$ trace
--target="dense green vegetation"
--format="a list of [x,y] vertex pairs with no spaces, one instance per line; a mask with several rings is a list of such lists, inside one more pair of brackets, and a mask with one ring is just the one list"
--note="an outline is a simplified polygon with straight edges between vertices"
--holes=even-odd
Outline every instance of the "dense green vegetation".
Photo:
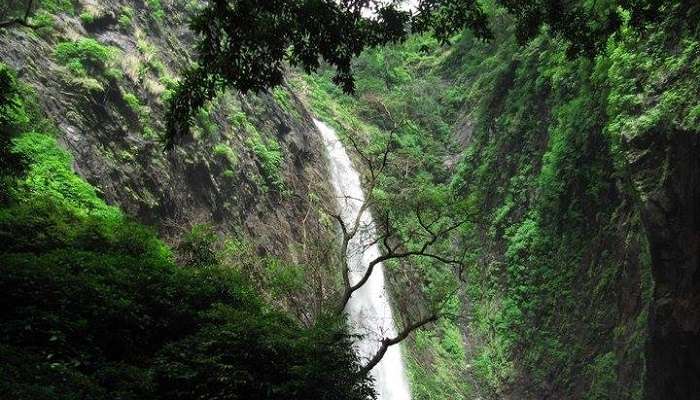
[[[466,36],[448,64],[457,80],[474,124],[473,142],[452,185],[491,220],[481,230],[492,243],[472,239],[476,258],[488,263],[472,273],[470,298],[481,299],[474,304],[476,333],[489,339],[474,365],[493,387],[502,387],[525,375],[534,385],[587,398],[642,398],[645,376],[642,369],[647,321],[647,308],[651,299],[651,263],[647,236],[640,219],[639,198],[651,189],[634,185],[633,171],[627,167],[636,142],[648,135],[680,135],[685,130],[697,133],[698,127],[686,124],[697,104],[698,40],[693,24],[683,25],[671,16],[642,35],[625,28],[609,40],[605,52],[594,60],[566,58],[567,44],[542,35],[521,50],[504,43],[496,48],[484,47]],[[639,296],[641,305],[634,313],[625,314],[625,296]],[[591,385],[577,391],[575,383],[586,379]],[[635,375],[624,378],[616,374],[629,368]],[[486,261],[494,251],[503,255],[492,261]],[[455,67],[479,59],[468,68]]]
[[[410,21],[413,33],[430,31],[442,41],[467,26],[483,37],[488,36],[486,17],[478,2],[474,0],[447,2],[440,0],[421,1],[421,12],[415,15],[401,8],[397,2],[379,2],[372,4],[350,0],[336,1],[310,1],[293,0],[265,3],[248,0],[230,1],[211,1],[198,10],[192,19],[190,28],[197,34],[197,62],[186,71],[169,105],[167,120],[167,139],[170,146],[189,132],[189,127],[196,112],[222,88],[229,87],[244,92],[257,91],[280,85],[284,80],[285,65],[299,66],[307,72],[317,71],[323,60],[336,68],[333,80],[347,92],[352,92],[355,87],[351,61],[365,49],[403,40],[411,33],[405,28]],[[366,12],[371,10],[377,18],[366,18]]]
[[[157,184],[170,173],[164,166],[186,169],[181,188],[206,198],[195,206],[217,219],[240,213],[246,226],[225,226],[227,232],[256,228],[265,209],[292,221],[294,173],[321,176],[304,163],[315,146],[287,137],[286,129],[311,126],[296,97],[303,97],[315,115],[336,128],[367,177],[366,157],[379,161],[388,146],[388,165],[372,188],[372,212],[379,226],[389,220],[393,242],[414,251],[426,240],[424,221],[436,229],[457,225],[430,249],[463,262],[457,269],[431,259],[404,259],[385,262],[397,314],[407,323],[420,312],[440,311],[440,321],[417,331],[403,346],[414,399],[532,398],[621,399],[655,398],[648,391],[652,325],[667,315],[653,314],[659,275],[682,275],[662,263],[684,266],[697,241],[697,206],[682,206],[697,180],[692,168],[700,132],[700,7],[689,0],[551,1],[429,1],[423,18],[388,7],[374,23],[338,8],[343,2],[278,1],[263,5],[255,1],[123,1],[100,10],[70,0],[41,0],[23,20],[25,2],[12,0],[0,6],[0,28],[17,24],[28,49],[45,47],[47,61],[22,70],[40,88],[62,88],[50,102],[78,98],[60,118],[89,148],[91,131],[108,124],[90,161],[130,164],[128,169],[92,169],[84,176],[129,173],[131,195],[141,173]],[[152,231],[102,200],[100,191],[73,172],[73,159],[59,144],[62,133],[41,113],[36,96],[8,67],[0,64],[0,375],[0,394],[21,399],[100,399],[285,398],[364,399],[372,393],[367,377],[357,374],[358,364],[342,319],[320,313],[339,283],[323,251],[317,269],[268,254],[239,235],[226,237],[207,222],[187,228],[169,247]],[[165,128],[163,104],[180,119],[168,122],[171,136],[190,126],[196,146],[169,149],[166,157],[183,161],[167,165],[153,139]],[[183,15],[194,14],[201,61],[176,78],[188,60],[177,49]],[[664,287],[660,301],[674,318],[691,318],[697,295],[676,299],[672,287]],[[696,372],[692,334],[665,353],[689,377]],[[684,398],[697,391],[671,367],[658,387],[669,398]],[[220,89],[229,85],[247,92],[287,81],[262,96],[268,104]],[[154,208],[138,215],[157,220],[156,205],[168,196],[143,195]],[[296,251],[281,240],[266,238],[278,253]],[[314,295],[298,295],[318,283],[316,305],[299,304]],[[307,226],[284,227],[279,232],[307,237]],[[303,186],[316,207],[322,200],[315,188]],[[37,78],[37,65],[49,65],[46,80]],[[198,191],[200,183],[213,186],[217,193]],[[688,253],[673,253],[673,246],[689,247]],[[416,28],[413,35],[403,28],[408,20]],[[653,238],[664,246],[654,254]],[[110,28],[117,38],[103,39]]]
[[[620,10],[621,26],[594,58],[571,58],[571,43],[542,31],[521,48],[511,28],[496,29],[494,41],[483,42],[466,33],[452,40],[457,44],[448,48],[427,37],[412,38],[403,44],[366,52],[354,63],[358,97],[346,96],[332,84],[328,73],[296,80],[295,88],[306,92],[314,111],[345,133],[363,136],[371,143],[382,143],[395,119],[403,121],[394,143],[394,167],[377,190],[379,200],[389,193],[445,190],[460,201],[448,204],[474,216],[463,226],[457,251],[465,251],[468,263],[466,291],[459,297],[471,348],[465,352],[462,338],[451,331],[457,327],[446,320],[432,333],[420,332],[411,344],[411,371],[414,394],[418,399],[454,399],[455,391],[470,396],[465,384],[474,378],[485,391],[515,390],[523,395],[595,399],[644,397],[644,350],[652,290],[649,242],[640,217],[639,198],[659,183],[634,177],[629,162],[648,153],[636,154],[634,147],[644,140],[674,141],[674,135],[698,133],[698,30],[691,22],[698,11],[678,2],[665,5],[665,17],[642,33],[630,28],[631,14]],[[513,26],[512,18],[497,8],[490,11],[498,26]],[[392,200],[378,206],[396,208],[395,195],[388,196]],[[665,139],[650,139],[662,133]],[[457,168],[450,167],[461,158]]]
[[[322,119],[336,128],[348,147],[353,148],[348,137],[353,135],[370,157],[380,157],[387,144],[391,148],[388,167],[373,192],[375,213],[380,216],[388,213],[394,225],[403,232],[401,237],[408,247],[422,243],[423,237],[412,235],[413,230],[420,229],[414,211],[417,206],[424,212],[424,217],[433,218],[440,215],[443,222],[448,224],[462,219],[468,212],[464,201],[454,196],[449,187],[450,174],[443,165],[445,160],[458,151],[451,136],[451,127],[458,110],[445,104],[442,96],[447,86],[434,71],[444,58],[437,40],[427,37],[413,37],[403,44],[365,52],[355,63],[357,97],[347,95],[331,81],[332,71],[316,76],[300,76],[291,82],[296,90],[306,93],[313,111]],[[436,326],[419,330],[409,342],[407,356],[414,399],[468,399],[477,394],[467,373],[468,360],[459,325],[464,306],[460,292],[453,292],[459,283],[453,270],[444,264],[427,260],[416,262],[387,263],[388,270],[410,270],[414,280],[425,282],[418,293],[403,293],[412,283],[402,281],[393,294],[398,304],[417,294],[430,306],[440,306],[443,317]],[[394,131],[392,143],[387,143],[390,129]],[[368,166],[358,158],[357,165],[362,169]]]
[[102,92],[110,79],[121,77],[121,71],[113,66],[114,59],[118,56],[118,50],[112,47],[103,45],[91,38],[82,38],[78,40],[62,42],[57,44],[54,53],[56,60],[67,68],[67,79],[71,82],[90,91],[98,92]]
[[357,362],[342,320],[322,318],[312,328],[303,328],[290,317],[265,305],[237,269],[222,265],[211,249],[216,236],[199,227],[183,240],[183,251],[190,255],[186,264],[175,264],[173,253],[150,229],[136,223],[100,199],[96,190],[72,171],[70,155],[58,147],[51,122],[42,118],[30,90],[19,83],[10,69],[0,65],[0,123],[2,130],[2,202],[0,206],[0,241],[2,245],[0,350],[1,394],[20,399],[144,399],[239,398],[282,399],[307,397],[322,399],[365,399],[371,392],[367,378],[356,374]]

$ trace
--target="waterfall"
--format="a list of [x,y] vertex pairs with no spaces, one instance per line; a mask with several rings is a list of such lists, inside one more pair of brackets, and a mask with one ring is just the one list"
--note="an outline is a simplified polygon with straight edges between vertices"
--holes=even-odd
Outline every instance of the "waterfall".
[[[377,264],[367,282],[353,294],[346,308],[353,332],[362,335],[362,339],[355,343],[355,349],[362,359],[367,360],[375,354],[383,337],[395,337],[396,329],[384,280],[384,270],[382,264]],[[354,168],[342,144],[333,129],[322,122],[314,119],[314,122],[321,133],[328,153],[331,178],[342,219],[349,225],[354,223],[364,201],[364,197],[359,174]],[[375,381],[375,389],[380,400],[410,400],[410,392],[399,345],[390,346],[379,364],[374,367],[371,373]],[[351,283],[356,283],[364,274],[370,261],[378,257],[380,253],[378,246],[371,243],[375,235],[372,218],[369,212],[364,212],[359,222],[361,228],[356,236],[349,242],[348,251]]]

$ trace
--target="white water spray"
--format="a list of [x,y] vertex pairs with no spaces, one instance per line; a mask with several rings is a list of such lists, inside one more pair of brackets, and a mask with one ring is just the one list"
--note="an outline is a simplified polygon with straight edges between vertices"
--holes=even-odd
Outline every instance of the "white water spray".
[[[364,337],[355,344],[356,351],[365,362],[372,357],[380,346],[380,340],[385,337],[393,337],[397,335],[384,280],[384,270],[382,264],[377,264],[367,282],[353,294],[346,308],[354,332]],[[358,172],[354,168],[342,144],[333,129],[322,122],[314,119],[314,123],[322,134],[329,158],[331,178],[342,219],[349,225],[354,223],[364,201],[364,196]],[[389,347],[382,360],[370,371],[375,381],[375,389],[380,400],[410,400],[409,384],[405,372],[399,345]],[[378,246],[371,243],[376,236],[371,215],[366,210],[360,218],[359,223],[361,228],[348,245],[348,263],[351,272],[350,276],[352,285],[358,282],[365,273],[370,262],[381,255]]]

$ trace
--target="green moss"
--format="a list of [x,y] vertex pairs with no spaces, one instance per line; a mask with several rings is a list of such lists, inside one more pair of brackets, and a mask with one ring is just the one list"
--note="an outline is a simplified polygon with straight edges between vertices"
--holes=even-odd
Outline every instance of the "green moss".
[[227,160],[230,167],[235,167],[238,162],[238,157],[235,151],[229,146],[222,143],[216,144],[213,149],[214,154]]

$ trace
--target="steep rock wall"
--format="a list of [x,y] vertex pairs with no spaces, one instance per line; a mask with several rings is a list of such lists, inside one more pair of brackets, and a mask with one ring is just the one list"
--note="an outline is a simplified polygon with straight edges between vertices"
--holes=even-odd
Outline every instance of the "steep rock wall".
[[671,18],[642,35],[626,31],[610,43],[605,53],[594,60],[566,60],[564,45],[543,35],[521,49],[510,42],[508,34],[499,38],[495,47],[466,39],[446,64],[446,72],[467,94],[466,111],[459,126],[470,127],[466,158],[460,168],[459,190],[475,202],[491,222],[480,228],[467,246],[476,248],[481,270],[472,274],[470,301],[477,375],[508,398],[656,399],[691,398],[697,393],[698,295],[698,148],[697,92],[698,58],[696,32]]
[[[16,27],[0,32],[0,59],[18,71],[20,78],[35,89],[43,107],[59,128],[61,142],[74,156],[74,168],[100,191],[105,199],[141,221],[154,226],[168,236],[176,237],[194,223],[213,223],[221,232],[252,240],[260,252],[293,258],[302,256],[295,251],[304,228],[325,231],[318,223],[318,215],[309,202],[309,195],[328,196],[322,147],[308,113],[290,92],[283,88],[270,93],[242,95],[228,92],[222,94],[198,116],[193,139],[171,151],[165,151],[157,136],[163,132],[164,104],[173,81],[190,60],[191,33],[186,28],[187,16],[198,3],[183,1],[84,1],[58,8],[41,6],[36,15],[50,21],[38,30]],[[59,48],[64,43],[73,44],[92,39],[109,50],[110,55],[103,60],[94,60],[88,44],[76,51],[86,73],[62,58]]]

